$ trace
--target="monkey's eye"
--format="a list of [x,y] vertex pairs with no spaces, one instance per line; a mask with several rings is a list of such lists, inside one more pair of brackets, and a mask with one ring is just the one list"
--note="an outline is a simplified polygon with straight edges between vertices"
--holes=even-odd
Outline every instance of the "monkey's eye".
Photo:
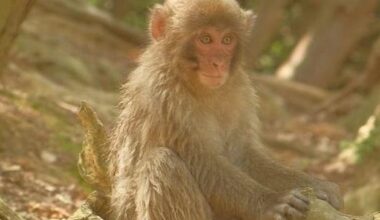
[[199,40],[202,42],[200,43],[206,44],[210,44],[212,41],[211,37],[208,35],[202,35]]
[[229,35],[227,36],[225,36],[222,41],[222,43],[226,45],[230,45],[232,43],[233,37]]

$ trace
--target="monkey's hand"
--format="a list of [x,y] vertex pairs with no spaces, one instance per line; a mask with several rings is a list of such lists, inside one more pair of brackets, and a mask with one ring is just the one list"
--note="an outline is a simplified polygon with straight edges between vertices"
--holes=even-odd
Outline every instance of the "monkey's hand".
[[272,205],[266,209],[264,213],[263,220],[297,220],[306,219],[306,214],[309,209],[310,202],[308,198],[301,193],[301,190],[295,189],[283,195],[277,197]]
[[320,180],[319,180],[318,184],[314,188],[316,195],[318,199],[324,200],[334,207],[335,208],[339,210],[343,207],[343,199],[341,195],[339,186],[336,184],[328,181]]

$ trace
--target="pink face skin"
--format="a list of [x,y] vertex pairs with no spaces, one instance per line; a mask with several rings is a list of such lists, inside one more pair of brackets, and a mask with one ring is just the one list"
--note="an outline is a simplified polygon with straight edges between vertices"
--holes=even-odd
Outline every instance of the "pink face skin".
[[221,87],[227,80],[230,73],[232,60],[237,46],[237,40],[235,35],[231,31],[227,30],[220,29],[213,27],[207,27],[200,31],[196,36],[194,40],[195,42],[195,51],[198,62],[199,67],[197,71],[198,76],[201,84],[209,88],[214,89]]

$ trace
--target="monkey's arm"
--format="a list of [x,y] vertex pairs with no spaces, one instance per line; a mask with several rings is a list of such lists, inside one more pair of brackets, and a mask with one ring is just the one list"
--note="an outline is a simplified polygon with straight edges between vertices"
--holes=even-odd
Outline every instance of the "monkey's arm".
[[290,190],[290,189],[308,186],[312,183],[314,178],[296,170],[291,169],[283,166],[271,158],[269,156],[265,151],[265,149],[260,149],[255,146],[246,146],[242,149],[241,162],[240,167],[254,179],[259,182],[266,186],[278,191]]
[[246,172],[254,179],[260,183],[276,191],[286,191],[295,188],[308,187],[306,186],[312,187],[319,193],[320,197],[330,202],[335,208],[341,208],[342,204],[343,204],[339,188],[336,184],[316,178],[299,171],[285,167],[268,156],[268,155],[264,150],[252,145],[247,145],[243,150],[241,168]]
[[241,217],[243,219],[256,219],[264,210],[265,206],[272,202],[278,195],[274,192],[258,183],[228,161],[228,159],[211,152],[203,147],[196,147],[192,146],[183,149],[175,150],[179,156],[185,163],[201,189],[212,208],[218,213],[224,213],[230,215]]

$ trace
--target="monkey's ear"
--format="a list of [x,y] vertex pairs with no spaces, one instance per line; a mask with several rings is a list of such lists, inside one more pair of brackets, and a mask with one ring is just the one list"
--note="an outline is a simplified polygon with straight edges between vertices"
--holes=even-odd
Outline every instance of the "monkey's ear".
[[256,21],[257,16],[256,15],[252,10],[246,10],[248,11],[244,11],[245,16],[246,20],[246,26],[247,30],[251,30],[253,27]]
[[150,25],[150,32],[154,40],[158,41],[159,40],[165,37],[166,32],[168,15],[167,11],[162,5],[158,5],[158,4],[151,10]]

